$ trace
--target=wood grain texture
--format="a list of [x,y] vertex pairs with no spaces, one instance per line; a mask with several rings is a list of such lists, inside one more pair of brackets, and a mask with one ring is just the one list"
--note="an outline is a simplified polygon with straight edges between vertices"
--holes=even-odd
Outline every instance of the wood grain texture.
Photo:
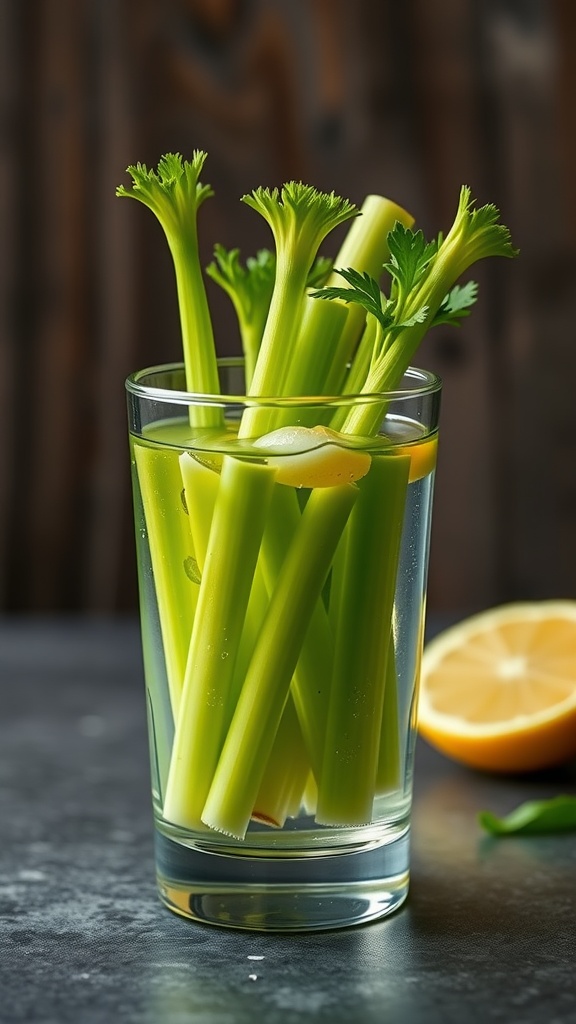
[[[431,610],[473,609],[521,597],[576,596],[576,437],[574,296],[576,285],[576,132],[574,123],[576,16],[571,0],[515,4],[507,0],[445,0],[441,3],[327,0],[56,0],[3,0],[0,20],[0,610],[112,612],[136,608],[136,593],[123,383],[128,371],[178,357],[180,345],[172,266],[159,226],[141,207],[114,198],[129,162],[155,163],[166,150],[208,149],[207,176],[218,198],[201,208],[201,256],[208,263],[216,240],[249,254],[270,241],[266,225],[238,200],[254,187],[298,177],[361,202],[368,192],[382,192],[415,212],[426,233],[449,228],[461,183],[469,183],[480,201],[495,201],[522,251],[520,260],[479,266],[480,303],[460,333],[437,329],[419,357],[444,378],[442,433],[433,529],[429,597]],[[238,351],[237,329],[227,298],[207,284],[221,354]]]

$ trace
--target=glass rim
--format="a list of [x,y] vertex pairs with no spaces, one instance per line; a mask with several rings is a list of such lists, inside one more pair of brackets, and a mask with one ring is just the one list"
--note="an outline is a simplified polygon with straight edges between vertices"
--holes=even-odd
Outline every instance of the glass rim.
[[[442,379],[434,372],[410,365],[403,375],[413,378],[415,386],[392,389],[387,391],[373,392],[342,393],[335,395],[309,395],[297,396],[275,395],[239,395],[224,393],[215,394],[158,387],[142,383],[143,378],[150,375],[184,370],[184,362],[173,362],[144,368],[130,374],[125,381],[126,392],[138,398],[177,405],[237,406],[256,407],[268,406],[294,408],[313,407],[320,405],[331,405],[335,406],[378,403],[412,399],[436,393],[442,389]],[[218,368],[241,368],[244,362],[243,357],[232,357],[218,358]]]

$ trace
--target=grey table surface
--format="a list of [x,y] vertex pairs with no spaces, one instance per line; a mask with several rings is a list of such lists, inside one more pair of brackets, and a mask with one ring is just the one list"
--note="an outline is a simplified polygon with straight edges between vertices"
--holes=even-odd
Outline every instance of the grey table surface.
[[316,1021],[410,1022],[414,1024],[499,1021],[555,1024],[576,1021],[576,835],[490,840],[477,827],[476,812],[485,807],[502,814],[524,799],[576,791],[576,766],[516,779],[484,776],[448,761],[421,742],[418,746],[413,824],[411,892],[407,904],[388,919],[359,928],[312,934],[282,935],[228,931],[195,924],[173,915],[158,902],[155,892],[141,660],[137,624],[131,621],[0,619],[0,1021],[51,1024],[242,1024],[263,1018],[270,1024]]

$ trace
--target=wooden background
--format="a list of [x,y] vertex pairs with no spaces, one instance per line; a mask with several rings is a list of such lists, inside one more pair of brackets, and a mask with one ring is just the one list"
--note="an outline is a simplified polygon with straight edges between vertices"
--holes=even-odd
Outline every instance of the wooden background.
[[[0,0],[0,611],[109,613],[133,610],[136,601],[123,380],[132,369],[178,357],[179,344],[171,266],[160,229],[144,207],[114,198],[128,162],[155,162],[165,150],[209,150],[206,175],[218,194],[201,212],[206,262],[214,241],[240,245],[246,255],[266,241],[259,219],[237,201],[245,190],[297,177],[361,202],[366,192],[383,192],[410,209],[429,233],[450,227],[460,184],[469,183],[480,201],[495,201],[522,252],[520,260],[487,262],[479,272],[482,300],[461,332],[436,331],[420,359],[443,376],[445,388],[430,575],[430,609],[471,610],[511,599],[576,596],[576,136],[576,4],[567,0],[268,0]],[[222,354],[237,350],[234,326],[224,297],[210,290]]]

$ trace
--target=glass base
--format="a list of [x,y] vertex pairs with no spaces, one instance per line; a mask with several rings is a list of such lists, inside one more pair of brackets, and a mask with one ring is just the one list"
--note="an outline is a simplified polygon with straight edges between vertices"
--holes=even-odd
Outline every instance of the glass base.
[[385,840],[362,843],[343,853],[334,848],[305,852],[272,850],[265,854],[257,849],[240,854],[231,847],[177,842],[160,831],[156,831],[156,858],[158,887],[161,900],[174,912],[200,922],[237,929],[280,932],[326,930],[359,925],[385,917],[400,907],[407,897],[409,881],[409,831],[408,827]]

